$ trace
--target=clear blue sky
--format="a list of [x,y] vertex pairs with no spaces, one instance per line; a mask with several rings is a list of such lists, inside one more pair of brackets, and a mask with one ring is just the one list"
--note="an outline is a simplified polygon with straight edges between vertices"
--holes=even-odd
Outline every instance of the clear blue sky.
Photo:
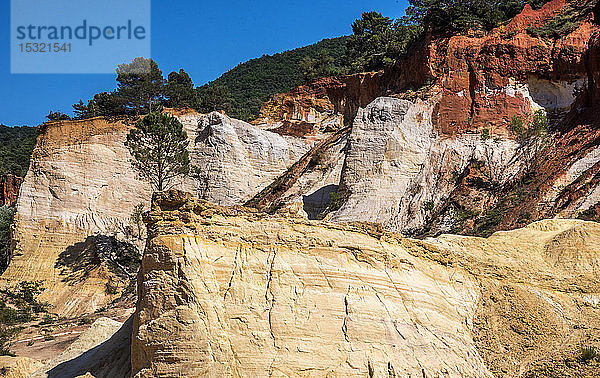
[[[249,59],[307,45],[322,39],[351,34],[351,21],[360,17],[363,11],[376,10],[389,17],[401,17],[407,4],[407,0],[332,0],[278,1],[222,0],[218,1],[188,0],[172,1],[152,0],[152,18],[151,23],[152,57],[159,65],[165,76],[171,71],[182,68],[189,73],[197,86],[216,78],[224,72]],[[50,74],[40,75],[31,74],[11,75],[9,49],[10,21],[9,0],[3,0],[0,6],[1,21],[0,36],[3,45],[0,63],[0,123],[11,126],[24,125],[33,126],[43,122],[49,110],[59,110],[71,115],[71,105],[81,99],[86,101],[95,93],[115,89],[115,75],[54,75]]]

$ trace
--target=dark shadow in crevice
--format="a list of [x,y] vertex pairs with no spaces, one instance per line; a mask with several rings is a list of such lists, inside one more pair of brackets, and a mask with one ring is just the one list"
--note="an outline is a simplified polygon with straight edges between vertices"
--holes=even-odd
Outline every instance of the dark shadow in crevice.
[[327,207],[331,200],[331,193],[337,192],[338,188],[338,185],[331,184],[323,187],[310,194],[303,197],[303,209],[307,214],[309,219],[319,219],[319,217]]
[[98,235],[89,236],[83,241],[68,247],[59,255],[54,267],[60,270],[63,277],[62,281],[72,284],[85,280],[93,270],[97,268],[104,262],[109,270],[116,275],[123,278],[130,278],[137,272],[140,262],[140,254],[136,247],[130,243],[118,240],[114,236]]

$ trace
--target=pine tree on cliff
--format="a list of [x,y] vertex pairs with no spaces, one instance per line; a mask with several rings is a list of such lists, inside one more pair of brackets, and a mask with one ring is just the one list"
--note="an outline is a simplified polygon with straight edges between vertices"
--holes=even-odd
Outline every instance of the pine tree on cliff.
[[133,157],[131,164],[143,179],[149,181],[155,190],[161,191],[171,187],[174,179],[188,174],[190,170],[189,154],[187,150],[188,140],[182,125],[174,116],[157,112],[153,112],[139,120],[128,134],[125,144]]
[[116,71],[118,75],[117,79],[118,87],[117,92],[129,114],[137,115],[150,113],[158,107],[164,100],[163,96],[164,79],[161,71],[154,60],[137,57],[132,62],[119,65]]
[[164,89],[166,99],[165,104],[166,106],[174,108],[197,108],[199,104],[199,99],[192,80],[186,72],[181,68],[179,72],[173,71],[168,76],[168,80]]
[[223,110],[228,112],[231,106],[231,97],[228,89],[224,86],[212,84],[207,84],[204,86],[197,89],[200,94],[200,103],[199,110],[205,113]]
[[365,12],[360,19],[355,20],[352,24],[353,35],[348,38],[346,46],[346,58],[352,72],[371,71],[383,69],[387,65],[392,63],[397,58],[407,53],[410,46],[417,38],[420,35],[421,29],[417,24],[409,24],[405,18],[395,20],[388,18],[377,12]]

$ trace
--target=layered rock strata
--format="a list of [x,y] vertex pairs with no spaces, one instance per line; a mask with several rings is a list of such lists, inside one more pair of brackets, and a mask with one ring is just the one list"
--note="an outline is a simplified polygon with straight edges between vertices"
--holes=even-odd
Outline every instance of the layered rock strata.
[[448,236],[422,241],[409,240],[368,224],[340,225],[260,213],[241,207],[219,207],[178,192],[157,194],[147,220],[150,234],[138,280],[138,302],[133,326],[132,349],[132,374],[137,377],[184,375],[188,376],[293,375],[340,376],[427,376],[482,377],[500,374],[511,376],[556,372],[594,374],[594,365],[580,365],[576,359],[578,347],[599,340],[598,284],[595,275],[600,253],[594,240],[600,237],[600,225],[592,222],[566,220],[541,221],[521,230],[494,234],[490,239]]
[[[90,120],[58,122],[42,125],[31,160],[31,165],[22,185],[15,218],[13,257],[8,268],[1,277],[3,285],[13,286],[23,280],[42,280],[46,289],[40,299],[51,302],[54,311],[63,315],[73,315],[94,311],[119,296],[128,284],[128,278],[114,272],[111,265],[102,260],[97,238],[115,235],[120,240],[132,244],[141,250],[143,241],[131,219],[134,206],[144,204],[148,209],[151,192],[150,185],[139,179],[130,164],[130,156],[124,142],[132,124],[126,120],[95,118]],[[219,113],[204,115],[194,112],[169,110],[181,120],[188,135],[191,163],[198,168],[197,175],[174,183],[177,187],[194,192],[202,198],[221,204],[241,203],[253,196],[300,158],[312,143],[262,130]]]

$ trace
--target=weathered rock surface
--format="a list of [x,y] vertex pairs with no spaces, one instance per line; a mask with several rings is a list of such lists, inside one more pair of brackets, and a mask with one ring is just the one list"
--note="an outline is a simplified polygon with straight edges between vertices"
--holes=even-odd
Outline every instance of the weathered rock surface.
[[491,179],[502,184],[519,173],[520,163],[517,154],[518,143],[508,138],[483,140],[479,135],[464,135],[452,138],[443,137],[433,127],[431,120],[435,101],[413,101],[391,98],[379,98],[357,114],[349,137],[345,162],[340,185],[348,197],[341,209],[331,215],[332,221],[367,221],[380,223],[393,230],[407,230],[422,227],[433,208],[427,210],[425,203],[431,203],[435,206],[447,199],[457,183],[455,178],[473,160],[485,161],[490,168]]
[[594,365],[580,365],[575,358],[579,346],[597,342],[600,338],[597,275],[600,253],[596,239],[600,238],[600,224],[573,220],[547,220],[516,231],[498,233],[487,239],[449,235],[424,241],[407,240],[369,224],[339,225],[262,214],[242,207],[217,207],[180,192],[158,193],[147,219],[150,235],[138,281],[138,303],[133,326],[132,349],[132,372],[135,377],[174,376],[308,375],[313,376],[453,376],[457,377],[522,376],[544,372],[561,372],[594,376]]
[[19,192],[19,188],[23,181],[23,177],[18,177],[11,174],[0,175],[0,204],[7,206],[12,206],[16,203]]
[[[41,298],[51,303],[55,312],[66,315],[90,312],[105,305],[124,289],[124,283],[99,261],[77,261],[85,248],[87,236],[100,234],[107,235],[122,231],[128,223],[133,207],[139,203],[147,203],[151,193],[148,185],[138,180],[135,174],[129,167],[129,154],[123,143],[130,126],[122,122],[112,122],[97,118],[92,120],[51,123],[42,126],[32,157],[29,170],[22,185],[15,216],[14,247],[11,262],[1,278],[4,285],[13,285],[22,280],[43,280],[46,289]],[[111,294],[107,293],[107,284],[110,280],[115,282],[116,290]]]
[[320,219],[325,213],[331,201],[331,195],[337,191],[345,158],[345,150],[347,143],[348,127],[334,133],[318,143],[296,163],[270,185],[247,202],[245,205],[256,208],[262,211],[271,212],[281,207],[285,207],[288,212],[292,211],[310,219]]
[[[335,221],[376,221],[392,229],[412,234],[437,234],[448,231],[489,235],[494,230],[521,227],[534,220],[558,216],[600,219],[598,147],[598,66],[597,61],[599,28],[595,0],[565,4],[564,0],[553,0],[537,11],[527,7],[507,25],[478,36],[468,34],[449,37],[428,36],[422,48],[410,57],[400,59],[383,73],[369,74],[352,86],[345,86],[346,98],[361,99],[347,109],[346,126],[354,119],[345,148],[327,150],[326,155],[345,154],[339,181],[319,185],[319,176],[336,177],[339,171],[326,161],[296,178],[293,183],[304,183],[288,191],[281,190],[276,197],[272,191],[262,192],[248,204],[266,210],[279,208],[296,209],[311,206],[298,199],[333,192],[344,205],[329,217]],[[263,120],[278,118],[318,124],[320,108],[335,109],[328,92],[334,92],[347,77],[314,81],[265,103]],[[550,121],[550,135],[544,148],[532,147],[529,140],[520,140],[510,125],[515,116],[529,117],[540,109]],[[570,33],[561,37],[537,38],[527,29],[543,25],[553,18],[578,8],[580,24]],[[310,153],[315,157],[324,151],[315,149]],[[283,175],[277,183],[290,181]],[[327,172],[314,177],[313,171]]]
[[383,95],[382,78],[383,72],[371,72],[337,77],[320,78],[295,88],[288,93],[275,95],[262,106],[259,118],[252,123],[270,129],[283,135],[307,136],[329,131],[335,131],[351,123],[359,108],[364,107],[377,97]]
[[0,356],[0,377],[7,378],[24,378],[28,377],[43,364],[39,361],[26,357],[22,357]]
[[243,203],[267,186],[310,149],[310,142],[297,138],[286,136],[260,129],[245,122],[234,119],[222,114],[214,112],[208,115],[187,119],[181,119],[188,129],[188,136],[194,141],[190,148],[191,159],[200,169],[195,185],[199,197],[218,204],[230,205]]
[[[40,299],[48,301],[54,306],[53,311],[63,315],[74,315],[94,311],[119,296],[129,281],[118,275],[98,256],[96,238],[116,234],[119,240],[134,244],[141,250],[143,242],[138,236],[130,218],[135,205],[142,203],[148,208],[151,192],[150,184],[140,181],[130,165],[130,156],[124,144],[127,133],[132,126],[124,121],[95,118],[91,120],[59,122],[42,125],[32,157],[30,168],[22,186],[15,217],[14,248],[11,263],[1,277],[1,284],[11,286],[22,280],[43,280],[46,288]],[[171,111],[181,120],[190,140],[190,159],[199,169],[198,177],[175,183],[177,187],[196,193],[199,197],[221,204],[242,203],[257,193],[294,163],[310,146],[310,142],[265,131],[215,112],[207,115],[186,111]]]

